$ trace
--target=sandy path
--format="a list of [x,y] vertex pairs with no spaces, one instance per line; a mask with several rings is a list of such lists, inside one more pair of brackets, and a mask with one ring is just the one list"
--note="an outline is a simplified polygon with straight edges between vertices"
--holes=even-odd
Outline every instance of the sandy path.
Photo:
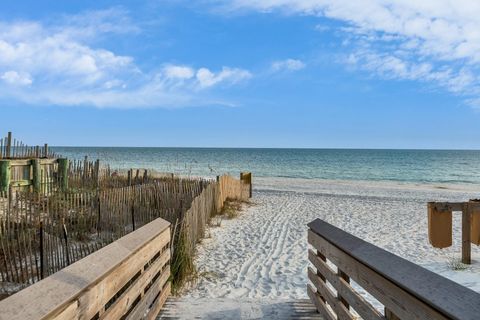
[[284,299],[289,300],[305,298],[307,259],[306,224],[316,218],[321,218],[353,234],[473,289],[480,292],[480,250],[474,245],[473,250],[474,264],[469,270],[453,271],[448,265],[449,258],[460,253],[460,223],[459,214],[454,221],[454,247],[444,250],[433,249],[429,244],[427,237],[426,203],[433,200],[459,201],[478,196],[470,190],[440,189],[436,187],[407,185],[350,183],[284,179],[259,179],[254,195],[255,206],[247,208],[243,214],[234,220],[223,220],[221,227],[211,229],[211,237],[203,241],[199,248],[196,263],[202,275],[196,286],[187,292],[183,299],[192,301],[193,298],[217,298],[245,300],[254,298],[263,299]]

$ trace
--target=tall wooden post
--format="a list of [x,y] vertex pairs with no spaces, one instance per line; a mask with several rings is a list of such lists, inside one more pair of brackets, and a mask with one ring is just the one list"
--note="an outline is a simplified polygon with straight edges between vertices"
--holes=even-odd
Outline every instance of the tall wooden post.
[[44,144],[44,158],[48,158],[48,144]]
[[8,132],[6,146],[6,158],[10,158],[11,156],[12,137],[12,133],[10,132]]
[[32,162],[33,183],[33,190],[36,192],[40,192],[41,190],[41,171],[40,160],[38,159],[33,159]]
[[40,221],[39,230],[39,240],[40,260],[40,273],[41,279],[44,279],[45,273],[45,264],[44,245],[44,238],[43,225],[43,221]]
[[66,191],[68,188],[68,159],[64,158],[60,158],[59,160],[58,158],[58,169],[59,181],[60,187],[62,191]]
[[471,207],[469,203],[464,203],[462,209],[462,263],[467,264],[471,264]]
[[132,184],[132,170],[131,168],[128,172],[128,186],[131,186]]
[[11,174],[11,168],[10,161],[8,160],[0,160],[0,192],[8,192],[10,184]]

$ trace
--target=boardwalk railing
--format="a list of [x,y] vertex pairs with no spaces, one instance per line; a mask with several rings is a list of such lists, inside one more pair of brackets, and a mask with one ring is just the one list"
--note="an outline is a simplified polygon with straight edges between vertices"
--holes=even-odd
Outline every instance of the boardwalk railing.
[[58,272],[6,299],[0,302],[0,319],[10,320],[51,319],[155,319],[170,292],[170,223],[159,218]]
[[[309,224],[308,241],[313,248],[308,251],[309,260],[315,268],[308,267],[308,276],[313,286],[308,285],[307,291],[310,298],[325,319],[358,319],[358,315],[363,319],[391,319],[420,320],[451,319],[472,320],[480,318],[480,294],[473,291],[445,278],[362,240],[317,218]],[[385,307],[380,312],[354,289],[359,285]]]

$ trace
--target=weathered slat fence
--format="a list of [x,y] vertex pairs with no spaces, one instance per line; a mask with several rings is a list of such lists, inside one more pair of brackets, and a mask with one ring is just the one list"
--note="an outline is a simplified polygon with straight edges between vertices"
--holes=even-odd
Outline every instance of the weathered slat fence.
[[203,180],[170,179],[149,184],[95,191],[56,193],[48,196],[37,193],[17,192],[12,196],[8,193],[4,195],[6,200],[0,204],[1,213],[0,218],[0,287],[16,285],[25,286],[35,282],[86,256],[113,241],[161,216],[169,221],[175,221],[198,194],[211,182]]
[[[211,216],[219,212],[227,198],[247,200],[249,187],[241,181],[228,176],[221,176],[218,184],[211,180],[169,178],[153,180],[147,183],[126,187],[101,190],[58,192],[48,195],[39,193],[21,192],[3,194],[5,202],[0,201],[0,277],[0,288],[4,293],[15,292],[54,273],[157,218],[162,218],[170,222],[174,227],[173,244],[183,240],[182,253],[191,259],[194,253],[195,245],[205,234],[205,230]],[[181,272],[184,268],[183,260],[174,255],[175,265]]]
[[6,137],[0,138],[0,159],[19,159],[42,158],[57,158],[56,154],[49,149],[47,143],[42,146],[29,146],[21,141],[14,138],[13,137],[11,132],[8,132]]
[[[184,269],[181,253],[193,258],[196,243],[205,235],[205,230],[210,218],[222,210],[223,202],[229,199],[248,200],[250,185],[229,176],[220,176],[217,181],[172,179],[163,184],[159,182],[122,188],[107,190],[95,197],[73,195],[74,203],[82,204],[84,220],[75,222],[84,230],[94,230],[91,237],[103,233],[112,238],[117,234],[128,234],[102,248],[98,248],[100,241],[87,240],[97,246],[93,253],[67,267],[58,270],[48,269],[51,275],[14,295],[0,302],[0,319],[154,319],[162,307],[171,289],[170,277],[174,281]],[[69,223],[68,214],[72,210],[69,205],[61,206],[58,200],[54,210],[45,216],[57,221],[57,227],[63,230],[65,238],[65,247],[58,252],[57,260],[52,254],[53,263],[60,261],[59,256],[77,258],[83,255],[70,249],[65,225]],[[61,240],[48,248],[61,248]],[[166,219],[158,218],[159,214],[176,223],[172,225]],[[48,242],[46,237],[41,237],[40,242]],[[87,209],[96,202],[100,206]],[[42,232],[45,227],[42,220],[40,225]],[[79,230],[73,239],[79,238]],[[15,262],[22,264],[22,258]],[[72,218],[78,217],[77,211]],[[124,226],[119,230],[115,230],[119,226]],[[82,236],[90,235],[87,231]],[[29,262],[23,257],[27,266]],[[115,199],[110,202],[105,199]]]
[[[307,291],[310,298],[325,319],[358,319],[358,315],[363,319],[385,319],[424,320],[448,319],[469,320],[479,319],[480,311],[480,294],[364,241],[319,219],[308,224],[308,242],[314,248],[309,250],[308,257],[314,268],[309,267],[308,276],[313,285],[308,285]],[[363,288],[384,306],[384,310],[378,311],[353,288],[351,281]]]
[[0,319],[10,320],[71,319],[155,319],[170,292],[170,223],[159,218],[79,261],[41,281],[0,302]]

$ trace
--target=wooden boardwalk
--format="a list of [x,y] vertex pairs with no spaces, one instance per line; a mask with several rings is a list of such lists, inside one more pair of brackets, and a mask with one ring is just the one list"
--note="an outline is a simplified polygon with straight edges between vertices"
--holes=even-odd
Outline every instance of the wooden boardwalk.
[[169,297],[157,319],[207,319],[211,320],[216,319],[276,319],[281,320],[285,319],[323,320],[309,299],[289,300],[242,299],[227,299],[223,298],[211,299],[204,299]]

